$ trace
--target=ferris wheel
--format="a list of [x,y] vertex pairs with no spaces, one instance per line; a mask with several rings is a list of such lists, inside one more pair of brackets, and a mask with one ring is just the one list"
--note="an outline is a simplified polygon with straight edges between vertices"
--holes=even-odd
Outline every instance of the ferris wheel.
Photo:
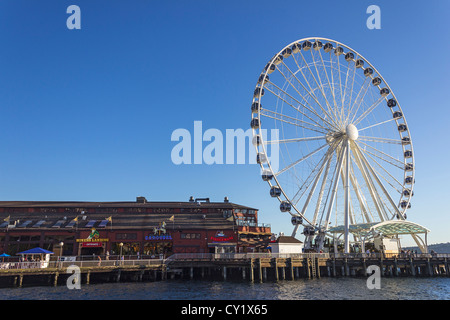
[[279,199],[281,214],[290,214],[295,236],[299,228],[305,236],[305,248],[321,249],[330,229],[342,226],[344,230],[345,252],[349,252],[349,227],[393,220],[405,220],[410,205],[415,180],[413,144],[405,116],[392,90],[379,72],[360,53],[335,40],[313,37],[292,42],[273,56],[263,69],[259,77],[253,94],[251,127],[253,132],[253,141],[257,154],[257,161],[261,167],[261,178],[270,185],[270,196]]

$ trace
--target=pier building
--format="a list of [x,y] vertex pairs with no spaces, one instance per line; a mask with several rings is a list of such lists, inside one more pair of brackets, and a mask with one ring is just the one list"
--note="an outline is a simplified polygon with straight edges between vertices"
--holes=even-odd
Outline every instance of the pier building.
[[266,252],[269,244],[271,233],[270,225],[259,223],[257,209],[230,202],[226,196],[222,202],[213,202],[208,198],[191,198],[184,202],[163,202],[149,201],[144,197],[137,197],[136,201],[122,202],[9,201],[0,201],[0,252],[12,255],[31,248],[40,247],[53,252],[56,256],[104,255],[169,256],[176,253],[231,253]]

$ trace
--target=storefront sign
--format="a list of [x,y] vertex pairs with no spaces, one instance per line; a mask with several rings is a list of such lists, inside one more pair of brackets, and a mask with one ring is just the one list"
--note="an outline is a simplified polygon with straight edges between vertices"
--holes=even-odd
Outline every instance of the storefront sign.
[[104,238],[100,238],[96,239],[76,239],[76,242],[88,243],[93,242],[108,242],[109,240],[108,238],[102,239]]
[[159,236],[151,235],[147,235],[149,236],[145,236],[145,240],[150,241],[154,240],[153,241],[157,240],[155,241],[164,240],[173,240],[171,236],[169,235],[163,235]]
[[92,231],[86,239],[76,239],[76,242],[82,242],[84,247],[84,243],[94,243],[107,242],[110,240],[107,238],[100,238],[100,235],[98,231],[94,228],[90,230]]
[[[166,223],[167,222],[164,221],[160,222],[158,227],[154,227],[153,230],[153,234],[148,234],[150,235],[145,236],[145,240],[150,241],[173,240],[172,239],[172,238],[167,232],[166,227]],[[173,215],[169,220],[173,221]]]
[[215,236],[210,237],[210,240],[213,242],[229,242],[235,239],[234,238],[233,236],[227,236],[222,232],[224,231],[218,231],[215,235]]
[[82,247],[102,247],[102,242],[83,242],[82,245]]

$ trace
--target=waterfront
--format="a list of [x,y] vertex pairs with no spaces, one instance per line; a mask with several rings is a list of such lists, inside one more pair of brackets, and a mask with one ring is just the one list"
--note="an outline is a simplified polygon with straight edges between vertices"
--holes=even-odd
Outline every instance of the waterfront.
[[348,300],[450,300],[450,279],[441,277],[427,278],[394,278],[386,277],[381,279],[381,289],[368,289],[366,285],[366,279],[362,277],[339,277],[340,278],[302,279],[291,281],[278,281],[262,283],[257,283],[233,281],[171,280],[167,281],[145,282],[113,283],[82,285],[80,290],[69,290],[66,286],[10,288],[0,289],[0,299],[5,300],[235,300]]

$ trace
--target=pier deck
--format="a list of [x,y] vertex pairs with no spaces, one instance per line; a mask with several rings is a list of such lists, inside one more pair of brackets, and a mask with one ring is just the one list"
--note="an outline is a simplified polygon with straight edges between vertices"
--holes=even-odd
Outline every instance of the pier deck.
[[309,254],[276,255],[272,254],[176,254],[166,259],[152,259],[101,261],[51,261],[47,268],[35,268],[33,264],[25,262],[13,264],[7,268],[0,269],[0,287],[17,287],[37,285],[65,285],[68,278],[74,273],[69,268],[77,265],[81,283],[87,284],[92,283],[131,281],[156,281],[170,279],[206,279],[222,280],[233,279],[262,282],[266,281],[289,280],[304,278],[308,279],[326,277],[343,277],[347,276],[366,277],[368,266],[375,265],[379,267],[381,276],[397,277],[408,276],[419,277],[450,276],[449,267],[450,254],[440,254],[436,255],[424,254],[409,256],[394,255],[390,256],[382,255],[348,254]]

